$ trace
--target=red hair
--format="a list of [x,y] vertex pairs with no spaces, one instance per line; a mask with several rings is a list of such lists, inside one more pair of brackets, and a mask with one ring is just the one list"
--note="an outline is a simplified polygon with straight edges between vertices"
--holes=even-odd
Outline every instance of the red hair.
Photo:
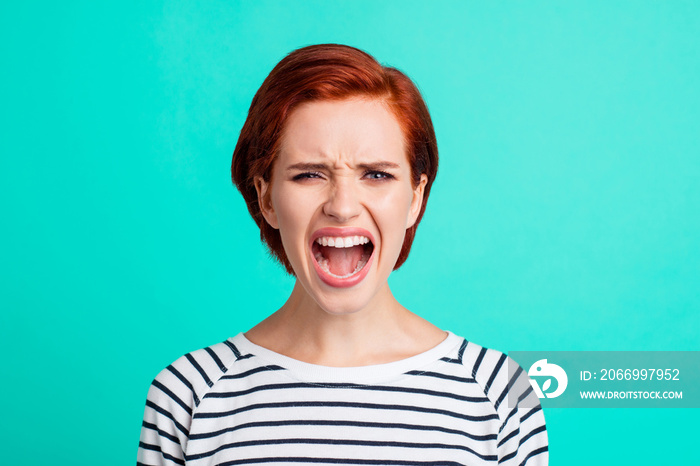
[[290,53],[276,65],[264,81],[254,97],[235,149],[233,153],[231,171],[233,181],[245,199],[249,212],[260,229],[261,239],[268,247],[273,256],[293,275],[294,273],[285,253],[279,232],[268,224],[262,216],[254,181],[258,175],[269,182],[287,118],[295,107],[306,102],[324,100],[340,100],[352,97],[363,96],[384,101],[392,111],[403,132],[414,186],[418,185],[422,173],[427,176],[422,207],[414,225],[407,230],[402,248],[394,268],[399,268],[407,258],[419,223],[425,210],[431,187],[437,173],[438,163],[437,143],[430,115],[419,91],[410,79],[397,69],[383,66],[367,53],[352,47],[336,44],[321,44],[301,48]]

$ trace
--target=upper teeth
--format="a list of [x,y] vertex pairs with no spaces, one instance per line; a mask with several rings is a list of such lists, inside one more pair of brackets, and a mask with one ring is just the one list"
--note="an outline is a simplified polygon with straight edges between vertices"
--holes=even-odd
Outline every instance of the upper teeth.
[[323,246],[329,246],[339,248],[347,248],[368,243],[370,241],[368,237],[362,236],[334,237],[330,237],[324,236],[316,239],[317,243]]

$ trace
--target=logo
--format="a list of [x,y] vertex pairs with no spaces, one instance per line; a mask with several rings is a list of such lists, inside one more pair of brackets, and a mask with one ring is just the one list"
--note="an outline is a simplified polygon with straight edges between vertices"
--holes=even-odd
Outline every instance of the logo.
[[[568,382],[568,378],[566,372],[558,365],[547,362],[547,359],[542,359],[533,363],[528,372],[530,379],[530,383],[539,398],[554,398],[560,396],[566,389]],[[544,383],[541,389],[536,381],[532,378],[534,376],[545,376],[550,377]],[[546,392],[551,387],[552,377],[557,381],[556,389],[552,392]]]

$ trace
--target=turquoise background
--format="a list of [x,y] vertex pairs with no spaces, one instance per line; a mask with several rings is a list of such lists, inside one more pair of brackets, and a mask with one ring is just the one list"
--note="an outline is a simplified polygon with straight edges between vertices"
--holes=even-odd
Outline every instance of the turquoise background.
[[[689,1],[577,1],[409,2],[155,1],[75,2],[4,2],[0,8],[1,78],[0,192],[2,196],[0,348],[2,352],[2,465],[134,465],[146,393],[153,376],[180,355],[245,331],[283,303],[293,283],[266,255],[242,199],[229,180],[230,157],[254,92],[277,61],[294,48],[320,42],[341,42],[365,49],[382,62],[399,67],[417,82],[432,112],[440,149],[440,171],[409,262],[390,279],[399,301],[431,321],[480,344],[500,350],[700,350],[700,3]],[[690,464],[699,459],[696,410],[547,409],[552,465],[625,464]]]

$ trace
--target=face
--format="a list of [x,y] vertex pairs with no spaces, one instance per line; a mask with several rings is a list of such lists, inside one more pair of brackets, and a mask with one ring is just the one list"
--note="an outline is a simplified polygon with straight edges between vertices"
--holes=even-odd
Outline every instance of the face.
[[414,224],[420,210],[427,177],[423,174],[418,185],[413,185],[402,132],[397,120],[383,101],[354,98],[340,101],[321,101],[302,104],[289,115],[269,183],[257,177],[256,185],[263,214],[267,222],[279,231],[286,254],[300,283],[308,296],[326,312],[340,314],[355,312],[373,305],[388,289],[387,280],[398,258],[406,230]]

